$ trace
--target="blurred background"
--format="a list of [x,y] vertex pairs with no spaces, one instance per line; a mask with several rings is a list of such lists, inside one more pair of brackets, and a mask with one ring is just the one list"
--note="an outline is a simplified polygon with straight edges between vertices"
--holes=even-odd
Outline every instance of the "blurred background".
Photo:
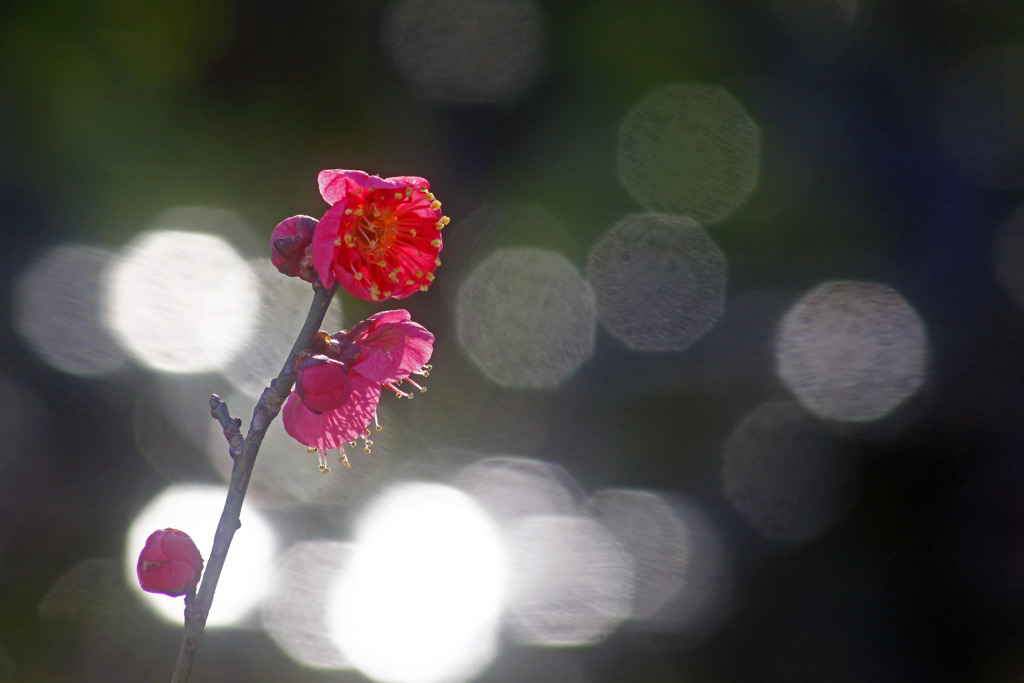
[[15,0],[0,8],[0,353],[0,681],[168,681],[180,642],[181,600],[141,594],[132,573],[147,533],[171,525],[189,532],[208,556],[231,462],[207,401],[215,391],[247,425],[261,388],[278,372],[312,299],[308,284],[277,274],[268,261],[270,230],[289,215],[324,213],[315,175],[328,167],[427,177],[451,221],[432,290],[382,307],[339,293],[327,325],[335,332],[385,307],[405,307],[438,338],[427,393],[410,402],[384,396],[372,454],[349,448],[353,469],[318,473],[315,458],[274,424],[263,446],[193,676],[194,681],[835,681],[858,680],[1019,681],[1024,679],[1024,8],[1017,0],[586,0],[352,0],[348,2]]

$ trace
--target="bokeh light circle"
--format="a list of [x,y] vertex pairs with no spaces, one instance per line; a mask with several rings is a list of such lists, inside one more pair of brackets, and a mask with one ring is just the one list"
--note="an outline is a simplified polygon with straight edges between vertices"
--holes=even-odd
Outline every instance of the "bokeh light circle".
[[761,151],[760,129],[738,101],[722,87],[697,84],[675,84],[661,87],[648,94],[624,119],[619,132],[617,154],[620,179],[639,204],[649,210],[690,216],[703,224],[709,224],[723,219],[745,201],[757,186]]
[[[223,366],[222,371],[235,387],[253,397],[258,397],[271,379],[280,372],[295,339],[296,331],[302,328],[313,298],[313,291],[309,284],[296,279],[282,276],[267,258],[249,261],[259,298],[259,310],[270,312],[266,315],[255,316],[250,332],[241,342],[242,346]],[[322,323],[321,328],[332,333],[342,329],[341,297],[334,297]]]
[[702,228],[691,218],[662,214],[630,215],[618,223],[596,243],[589,254],[587,276],[596,293],[599,316],[606,328],[628,348],[643,351],[678,351],[688,348],[717,322],[723,311],[726,286],[726,262],[723,253]]
[[721,622],[730,598],[733,573],[732,561],[719,534],[699,507],[680,496],[635,489],[605,489],[597,492],[590,498],[590,513],[613,534],[633,560],[634,584],[630,625],[639,630],[673,633],[692,642],[708,634]]
[[872,421],[887,415],[921,387],[926,374],[927,334],[923,323],[909,303],[887,284],[852,281],[831,281],[820,285],[803,296],[784,316],[777,330],[775,345],[776,370],[784,384],[808,410],[822,418],[855,422]]
[[543,61],[544,51],[544,25],[538,6],[530,0],[393,0],[389,5],[382,29],[384,45],[394,65],[425,98],[438,101],[485,104],[509,103],[520,97],[534,79]]
[[108,250],[81,245],[63,244],[52,248],[33,261],[20,277],[14,297],[15,306],[14,321],[15,327],[29,346],[48,364],[62,371],[81,376],[98,376],[115,371],[126,365],[126,357],[106,328],[100,288],[100,275],[112,256]]
[[582,491],[566,470],[558,465],[535,459],[518,457],[493,457],[483,459],[462,469],[454,480],[456,486],[470,495],[483,506],[497,523],[504,526],[528,516],[572,515],[576,513],[582,496]]
[[[159,529],[176,528],[190,535],[206,561],[212,547],[216,524],[222,512],[227,492],[225,487],[205,485],[174,485],[166,489],[147,504],[133,519],[126,535],[124,561],[125,579],[152,610],[169,622],[181,624],[184,603],[181,598],[173,599],[165,595],[144,592],[139,585],[136,570],[138,557],[149,535]],[[241,513],[242,526],[235,534],[217,588],[216,597],[207,621],[209,628],[237,625],[262,601],[270,582],[276,543],[274,532],[258,512],[247,506]]]
[[858,481],[859,460],[842,450],[840,440],[828,431],[799,405],[791,401],[772,401],[763,404],[738,423],[723,447],[722,479],[725,495],[750,526],[767,539],[792,542],[812,540],[821,536],[847,513],[853,505]]
[[351,559],[329,597],[328,610],[331,636],[354,666],[376,680],[415,683],[468,680],[493,659],[506,578],[506,556],[493,522],[471,498],[453,488],[436,484],[408,483],[389,489],[363,512],[357,525]]
[[275,569],[271,586],[262,613],[264,627],[278,645],[298,664],[311,668],[334,669],[350,668],[350,664],[335,643],[328,636],[327,599],[330,586],[343,571],[352,551],[350,544],[335,541],[319,540],[295,544],[283,553]]
[[590,358],[594,351],[596,316],[596,302],[592,288],[565,258],[552,251],[529,248],[500,249],[478,265],[460,285],[456,307],[456,324],[460,344],[479,369],[491,380],[505,387],[548,389],[557,387]]
[[506,537],[510,556],[510,590],[508,606],[508,622],[513,637],[519,642],[540,645],[586,645],[598,643],[610,634],[619,624],[630,616],[633,585],[633,565],[630,556],[607,529],[591,518],[570,516],[536,516],[522,519],[509,529]]
[[218,369],[240,349],[259,311],[258,283],[247,264],[227,242],[213,235],[196,232],[165,230],[144,233],[127,245],[113,261],[106,274],[105,283],[108,325],[126,349],[139,361],[156,370],[167,372],[200,372]]

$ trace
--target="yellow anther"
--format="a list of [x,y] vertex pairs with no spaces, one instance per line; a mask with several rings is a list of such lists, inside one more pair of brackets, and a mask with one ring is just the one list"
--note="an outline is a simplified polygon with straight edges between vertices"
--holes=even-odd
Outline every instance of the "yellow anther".
[[330,468],[326,466],[321,464],[320,466],[319,464],[319,470],[320,472],[325,474],[329,472],[330,472]]
[[450,222],[450,218],[446,216],[442,216],[441,220],[439,221],[445,225],[448,225]]
[[436,210],[440,209],[441,205],[441,202],[437,200],[433,200],[430,205],[431,209]]
[[421,292],[425,292],[428,291],[428,287],[429,288],[427,284],[424,284],[419,286],[419,288]]
[[407,286],[411,286],[415,284],[415,281],[411,279],[407,279],[405,283]]
[[317,447],[307,447],[307,453],[315,453],[319,450],[318,449]]
[[441,265],[441,261],[439,258],[435,258],[435,266],[439,267]]
[[345,215],[349,215],[353,214],[353,211],[350,207],[348,210],[347,208],[344,212]]
[[416,277],[418,278],[422,278],[424,275],[424,271],[420,270],[417,270],[415,274]]
[[395,192],[395,198],[401,200],[403,197],[403,193],[401,192]]
[[426,198],[429,200],[433,201],[435,198],[434,194],[429,191],[425,193]]
[[426,276],[426,280],[427,278],[428,282],[433,282],[435,278],[434,274],[432,273],[427,273]]
[[355,215],[359,216],[363,216],[364,214],[363,209],[361,208],[359,208],[354,211]]
[[353,276],[355,280],[360,280],[363,278],[363,274],[360,272],[356,272]]
[[431,241],[431,246],[438,248],[442,247],[442,241],[439,239],[435,239]]
[[[334,242],[334,246],[339,247],[337,246],[341,246],[341,239],[339,236]],[[348,237],[348,235],[345,236]]]
[[405,196],[407,197],[411,196],[414,192],[414,189],[411,187],[407,187],[405,190]]
[[445,227],[445,223],[444,222],[439,220],[435,225],[435,228],[439,230],[443,229]]
[[417,236],[417,232],[416,232],[415,228],[411,228],[410,231],[410,235],[414,237]]
[[[354,236],[349,233],[345,233],[345,244],[350,248],[354,248],[356,243]],[[336,246],[340,246],[337,243]]]
[[392,294],[392,292],[390,291],[384,291],[383,294],[383,298],[390,298]]

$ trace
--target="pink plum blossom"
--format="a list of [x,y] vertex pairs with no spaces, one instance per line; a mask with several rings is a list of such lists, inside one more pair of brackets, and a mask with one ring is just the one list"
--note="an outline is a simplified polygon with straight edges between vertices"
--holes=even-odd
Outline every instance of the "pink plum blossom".
[[203,568],[203,559],[193,540],[185,533],[176,529],[169,528],[153,532],[148,538],[138,560],[137,573],[140,585],[144,591],[165,594],[171,596],[181,596],[194,590],[197,584]]
[[398,386],[404,381],[424,392],[423,387],[410,379],[411,375],[427,376],[435,336],[412,320],[406,310],[378,312],[349,330],[330,335],[320,331],[312,348],[299,354],[295,362],[295,389],[283,406],[282,417],[287,433],[311,450],[318,451],[321,471],[329,471],[325,451],[335,448],[339,449],[342,463],[348,465],[343,445],[362,437],[369,453],[368,425],[376,420],[376,410],[383,387],[402,397],[413,397]]
[[439,211],[441,204],[430,191],[429,183],[422,177],[402,176],[383,179],[358,170],[324,170],[317,176],[321,194],[331,206],[316,227],[311,246],[312,263],[324,286],[332,286],[336,281],[353,296],[374,301],[407,297],[418,291],[425,291],[434,278],[434,271],[440,265],[439,254],[442,248],[441,230],[450,220]]

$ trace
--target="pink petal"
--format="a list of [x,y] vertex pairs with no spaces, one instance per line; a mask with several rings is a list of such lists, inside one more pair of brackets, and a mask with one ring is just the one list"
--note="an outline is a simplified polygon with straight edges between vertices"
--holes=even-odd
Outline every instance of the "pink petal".
[[430,186],[428,181],[424,178],[415,176],[397,176],[387,178],[386,181],[392,183],[396,186],[409,186],[425,190],[429,190]]
[[348,368],[341,363],[327,359],[322,362],[312,364],[302,369],[299,373],[297,390],[303,403],[314,412],[322,412],[335,409],[348,399],[351,389],[351,385]]
[[282,409],[282,420],[288,434],[304,445],[325,450],[339,447],[359,437],[373,419],[380,396],[380,386],[361,378],[352,378],[350,398],[336,409],[319,413],[312,412],[293,391]]
[[368,189],[403,189],[408,186],[424,189],[429,189],[429,184],[427,180],[421,177],[413,176],[403,176],[391,177],[386,179],[357,170],[330,169],[321,171],[318,175],[318,184],[321,195],[327,203],[333,205],[340,201],[357,188]]
[[357,179],[370,177],[364,171],[336,169],[321,171],[318,175],[318,184],[321,195],[326,202],[332,206],[344,198],[354,189],[362,186]]
[[394,309],[396,310],[381,311],[371,315],[365,320],[371,321],[377,324],[386,323],[404,322],[411,320],[411,314],[405,309]]
[[332,287],[336,279],[333,266],[336,248],[336,242],[340,236],[343,213],[346,206],[344,202],[332,206],[318,223],[314,232],[311,249],[311,253],[314,267],[324,287]]
[[367,335],[359,344],[363,350],[359,360],[353,366],[354,371],[373,381],[386,384],[403,380],[421,369],[431,358],[434,336],[418,323],[408,321],[398,322],[381,324]]

